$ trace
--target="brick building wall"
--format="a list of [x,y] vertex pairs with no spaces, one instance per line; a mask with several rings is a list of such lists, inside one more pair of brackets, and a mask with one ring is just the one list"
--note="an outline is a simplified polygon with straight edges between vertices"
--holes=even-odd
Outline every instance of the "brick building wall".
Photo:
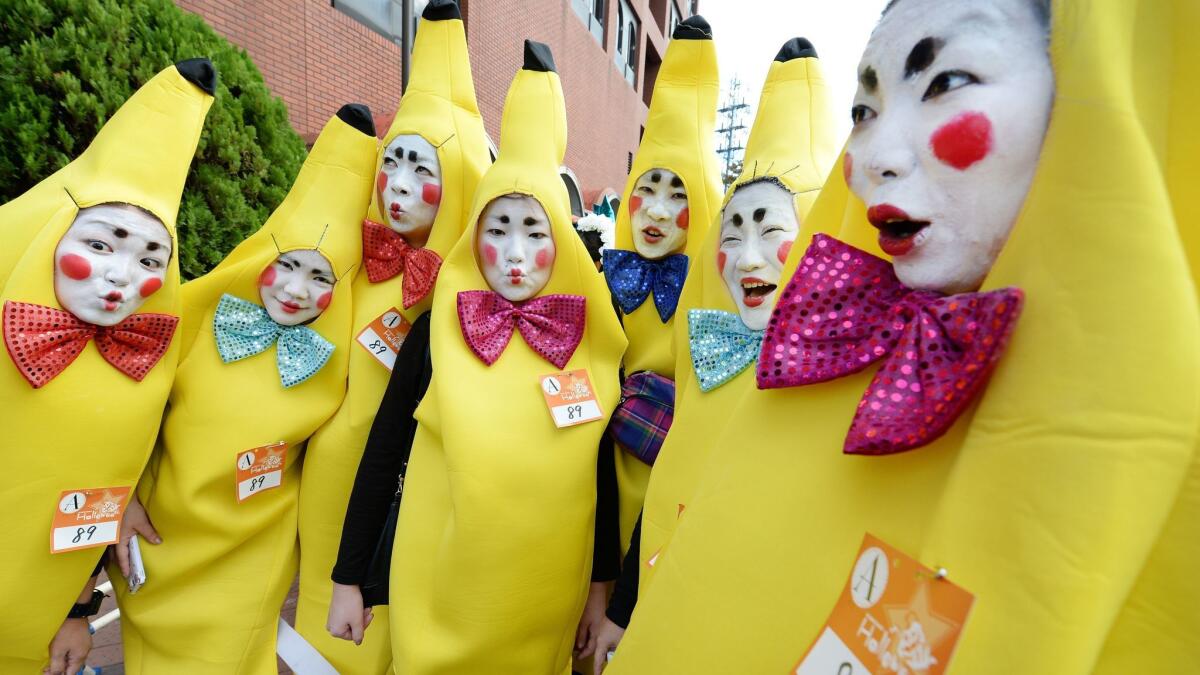
[[328,0],[175,0],[178,6],[199,15],[220,34],[247,51],[258,67],[271,91],[285,101],[293,127],[310,144],[329,118],[345,103],[365,103],[370,107],[382,132],[393,118],[401,89],[401,48],[331,6]]
[[[593,194],[608,186],[620,192],[624,185],[630,153],[635,153],[648,109],[649,89],[667,44],[666,3],[674,3],[682,16],[690,15],[690,0],[626,0],[640,21],[636,88],[628,84],[615,62],[618,0],[606,0],[604,44],[600,44],[572,9],[571,0],[461,0],[478,100],[488,133],[498,144],[502,109],[507,89],[522,60],[521,43],[527,37],[552,47],[566,98],[569,138],[565,164],[576,173],[584,193]],[[401,93],[401,48],[335,8],[325,0],[175,0],[180,7],[203,17],[218,33],[245,49],[257,64],[268,87],[285,101],[293,128],[311,144],[327,119],[345,102],[361,102],[370,106],[381,134],[391,122]]]

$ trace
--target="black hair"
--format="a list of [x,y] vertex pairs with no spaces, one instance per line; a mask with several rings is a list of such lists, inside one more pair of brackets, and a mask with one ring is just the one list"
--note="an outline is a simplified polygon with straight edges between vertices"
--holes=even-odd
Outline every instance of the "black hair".
[[[1029,0],[1031,4],[1036,16],[1043,27],[1049,29],[1051,20],[1051,0]],[[887,15],[901,0],[890,0],[881,13],[881,18]]]
[[771,184],[785,191],[790,195],[794,194],[792,190],[778,177],[773,175],[763,175],[742,183],[735,186],[731,197],[741,190],[750,186],[763,183]]

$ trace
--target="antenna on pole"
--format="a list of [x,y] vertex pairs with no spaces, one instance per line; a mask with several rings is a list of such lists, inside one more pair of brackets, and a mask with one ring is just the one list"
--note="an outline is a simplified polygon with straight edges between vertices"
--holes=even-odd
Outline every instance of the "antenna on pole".
[[741,163],[740,152],[745,149],[741,144],[741,131],[747,128],[741,122],[743,111],[750,106],[744,102],[741,92],[741,81],[736,75],[730,80],[724,104],[718,111],[723,126],[715,131],[721,140],[717,153],[723,161],[722,179],[725,189],[729,188],[741,172]]

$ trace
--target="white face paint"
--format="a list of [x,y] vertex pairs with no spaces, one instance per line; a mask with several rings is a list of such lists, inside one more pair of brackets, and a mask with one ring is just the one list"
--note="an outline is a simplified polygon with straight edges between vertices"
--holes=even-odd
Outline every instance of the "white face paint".
[[377,178],[377,188],[379,204],[387,225],[404,237],[408,244],[418,247],[424,246],[429,236],[441,199],[442,176],[435,148],[420,135],[399,135],[386,147]]
[[799,225],[792,194],[769,182],[761,182],[736,190],[722,213],[720,247],[717,254],[717,263],[724,281],[736,304],[743,323],[753,330],[765,330],[774,304],[784,262],[799,231]]
[[656,168],[643,173],[637,180],[628,202],[634,246],[636,251],[646,259],[660,259],[671,254],[681,252],[686,244],[689,214],[686,190],[682,180],[674,173],[666,169]]
[[477,229],[476,250],[485,279],[492,290],[511,302],[521,302],[536,296],[548,283],[553,267],[556,251],[548,218],[540,203],[534,198],[523,195],[510,195],[495,199],[486,207],[480,218]]
[[880,247],[893,257],[897,276],[908,287],[956,294],[978,288],[1000,252],[1019,213],[1033,178],[1054,97],[1053,73],[1047,52],[1047,29],[1037,15],[1032,0],[902,0],[878,23],[859,65],[860,81],[852,113],[855,123],[847,148],[846,177],[851,189],[869,206],[868,217],[879,230]]
[[162,287],[172,252],[172,240],[166,228],[157,218],[138,208],[122,204],[103,204],[82,209],[56,247],[54,281],[56,297],[63,308],[84,322],[100,326],[113,326],[132,315],[147,298]]
[[284,326],[293,326],[302,324],[317,318],[331,302],[335,278],[330,263],[321,253],[313,249],[287,251],[281,255],[260,274],[258,281],[261,302],[273,321]]

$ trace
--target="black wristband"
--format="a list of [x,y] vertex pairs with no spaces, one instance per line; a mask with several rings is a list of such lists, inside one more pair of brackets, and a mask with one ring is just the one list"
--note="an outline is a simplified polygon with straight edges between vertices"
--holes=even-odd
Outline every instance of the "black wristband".
[[99,612],[100,606],[106,596],[102,591],[97,590],[93,590],[91,602],[85,603],[77,603],[73,605],[67,616],[68,619],[75,618],[86,618],[94,615]]

